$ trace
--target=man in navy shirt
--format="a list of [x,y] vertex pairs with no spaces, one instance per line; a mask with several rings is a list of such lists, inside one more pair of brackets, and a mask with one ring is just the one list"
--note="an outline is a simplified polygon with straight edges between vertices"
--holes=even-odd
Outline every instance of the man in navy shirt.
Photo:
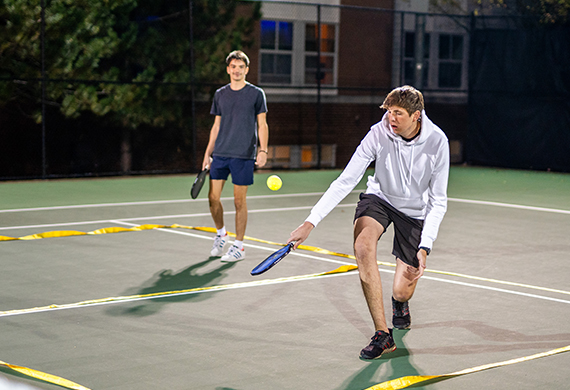
[[215,116],[204,158],[202,168],[210,168],[210,181],[209,200],[210,210],[217,232],[211,252],[211,256],[222,256],[225,247],[229,242],[224,222],[223,207],[220,199],[222,190],[230,173],[234,187],[234,201],[236,212],[235,220],[236,238],[226,254],[221,257],[222,261],[238,261],[246,257],[243,243],[247,222],[247,210],[246,197],[248,186],[253,184],[254,166],[262,167],[266,164],[268,149],[268,126],[266,120],[267,106],[264,91],[246,81],[246,76],[249,70],[249,59],[245,53],[238,50],[230,53],[226,59],[227,71],[231,82],[216,91],[210,113]]

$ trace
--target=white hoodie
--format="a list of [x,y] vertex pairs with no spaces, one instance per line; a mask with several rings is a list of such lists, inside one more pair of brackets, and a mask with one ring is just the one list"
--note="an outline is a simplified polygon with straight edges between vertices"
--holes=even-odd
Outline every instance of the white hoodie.
[[368,177],[366,193],[376,195],[390,204],[398,210],[412,218],[425,220],[419,247],[426,247],[431,249],[438,233],[439,227],[447,208],[447,189],[449,169],[449,149],[447,137],[422,111],[420,135],[409,143],[393,132],[386,113],[380,122],[372,126],[370,130],[358,147],[346,167],[313,208],[309,216],[306,220],[315,226],[333,210],[355,187],[360,181],[371,162],[375,160],[375,174]]

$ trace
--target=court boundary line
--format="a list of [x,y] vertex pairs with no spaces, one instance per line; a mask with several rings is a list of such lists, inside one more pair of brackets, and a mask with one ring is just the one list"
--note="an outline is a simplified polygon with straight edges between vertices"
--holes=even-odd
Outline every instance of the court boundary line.
[[[479,288],[500,292],[511,293],[536,298],[550,300],[557,302],[570,304],[570,301],[566,300],[539,295],[498,288],[484,285],[439,278],[424,274],[421,278],[438,281],[445,281],[454,284],[469,286],[482,286]],[[548,288],[537,288],[537,286],[518,284],[512,282],[476,277],[469,275],[470,278],[477,280],[486,281],[490,283],[511,285],[522,288],[530,289],[534,288],[540,291],[547,291],[555,293],[563,293],[558,291],[546,290]],[[345,265],[354,265],[354,263],[325,258],[292,251],[290,255],[309,258],[323,261]],[[184,235],[201,238],[202,239],[211,240],[211,236],[199,235],[187,232],[160,228],[156,230],[168,233]],[[244,246],[270,251],[274,251],[276,248],[269,248],[244,242]],[[430,270],[429,269],[425,272],[432,272],[436,274],[440,274],[455,277],[467,277],[460,274],[448,274],[442,271]],[[396,271],[390,270],[378,269],[382,272],[393,273]],[[123,223],[128,226],[137,226],[129,223]],[[116,223],[121,224],[120,220],[115,220]]]
[[[192,203],[208,201],[208,198],[201,198],[197,199],[181,199],[169,200],[147,201],[102,203],[77,205],[51,206],[28,208],[8,209],[0,210],[0,213],[22,212],[35,211],[44,211],[70,209],[90,208],[109,207],[137,206],[141,205],[164,204],[187,203]],[[311,193],[279,194],[259,195],[254,195],[248,196],[248,199],[256,199],[293,197],[312,196],[322,195],[324,192],[313,192]],[[222,197],[221,200],[234,200],[233,196],[231,197]],[[355,190],[350,193],[360,192],[360,190]]]
[[[202,198],[198,199],[189,199],[167,200],[129,202],[102,203],[96,204],[53,206],[30,208],[8,209],[0,210],[0,213],[59,210],[70,209],[111,207],[132,206],[144,205],[161,204],[190,203],[207,201],[207,198]],[[570,214],[570,210],[515,204],[501,202],[478,200],[467,199],[448,197],[448,201],[462,203],[510,208],[565,214]],[[309,193],[279,194],[259,195],[248,196],[248,199],[285,198],[289,197],[320,196],[325,192],[311,192]],[[350,194],[362,192],[366,190],[352,190]],[[233,200],[233,197],[222,197],[221,200]]]
[[[268,279],[246,282],[238,282],[230,284],[201,287],[182,292],[170,291],[158,293],[152,293],[152,296],[142,296],[138,295],[101,298],[66,304],[53,304],[34,308],[20,309],[16,309],[0,312],[0,318],[31,314],[74,309],[105,305],[127,303],[155,299],[168,298],[205,293],[263,286],[302,281],[308,281],[331,277],[353,275],[359,275],[355,272],[343,272],[345,273],[325,274],[327,273],[301,275],[272,279]],[[504,293],[526,297],[546,300],[561,303],[570,304],[570,300],[566,300],[539,295],[504,289],[472,283],[456,281],[424,275],[423,278],[433,281],[459,285],[467,287],[483,289],[500,293]],[[396,270],[383,269],[379,269],[380,272],[389,273],[393,274]],[[351,265],[349,262],[344,264]]]
[[[528,210],[570,215],[570,210],[556,209],[522,205],[485,201],[454,198],[448,198],[448,201],[461,203],[500,207]],[[25,225],[0,227],[0,231],[4,230],[47,227],[66,226],[74,226],[110,222],[107,218],[106,220],[100,220],[60,223],[54,224]],[[136,217],[120,219],[125,221],[148,220],[153,220],[165,218],[188,218],[210,216],[209,212],[204,213],[182,214],[142,217]],[[261,213],[266,212],[289,211],[308,210],[314,208],[314,206],[304,206],[264,209],[256,209],[248,210],[248,213]],[[271,197],[278,197],[301,196],[306,195],[310,196],[322,194],[323,193],[308,193],[305,194],[267,195],[259,196],[253,196],[248,198],[257,199]],[[136,204],[161,204],[164,202],[191,202],[192,200],[183,200],[178,201],[163,201],[141,202]],[[24,211],[30,211],[60,209],[68,206],[57,206],[53,208],[20,209]],[[354,203],[346,204],[341,203],[335,207],[355,207]],[[100,204],[103,205],[128,205],[128,203],[118,203],[116,204]],[[11,210],[0,210],[0,213],[5,212],[16,211],[19,209]],[[235,214],[234,210],[224,212],[229,215]],[[81,208],[84,206],[70,206],[70,208]],[[228,200],[234,199],[229,197],[221,199]],[[88,206],[86,207],[95,207],[98,205]],[[351,191],[354,193],[359,191]]]
[[[339,260],[325,258],[298,252],[293,250],[290,255],[301,257],[309,258],[332,263],[343,265],[353,265],[355,264]],[[183,231],[160,228],[154,230],[156,230],[167,233],[176,234],[198,238],[207,240],[212,242],[212,237],[204,235]],[[244,246],[251,248],[264,250],[274,252],[276,248],[271,248],[257,245],[246,242],[244,242]],[[120,220],[112,220],[111,222],[128,226],[137,226],[136,224],[132,224],[127,222],[123,222]]]
[[[53,227],[60,226],[75,226],[110,222],[113,220],[107,219],[102,220],[82,221],[50,224],[32,225],[9,226],[5,227],[0,227],[0,230],[20,229],[31,228]],[[121,221],[153,220],[168,218],[188,218],[210,216],[212,215],[208,212],[206,213],[180,214],[174,215],[166,215],[142,217],[120,218]],[[251,214],[259,213],[285,211],[308,210],[314,206],[297,206],[295,207],[278,208],[256,209],[247,210]],[[336,207],[354,207],[354,204],[340,204]],[[232,215],[235,214],[235,210],[224,211],[224,214]]]
[[[522,288],[541,291],[568,295],[570,292],[562,290],[514,282],[458,273],[438,270],[428,268],[425,272],[431,273],[437,275],[442,275],[473,280]],[[291,251],[290,254],[296,256],[309,258],[338,264],[345,265],[356,265],[353,263],[310,255],[296,251]],[[167,233],[184,235],[208,240],[212,240],[211,236],[200,235],[184,231],[166,228],[158,228],[154,230],[158,230]],[[326,250],[316,253],[326,254],[332,256],[338,256],[355,260],[354,256],[344,254],[330,251]],[[273,252],[276,248],[269,248],[244,242],[244,246]],[[114,220],[110,222],[132,227],[138,226],[127,222],[121,222],[121,220]],[[254,240],[268,244],[277,244],[265,240],[261,240],[246,236],[245,240]],[[378,265],[396,267],[396,263],[378,262]],[[312,250],[308,248],[300,248],[298,249]],[[310,247],[316,249],[322,248]]]
[[[299,275],[300,279],[291,276],[289,280],[280,281],[268,279],[268,283],[261,283],[257,285],[245,286],[236,286],[240,284],[247,284],[251,282],[236,283],[225,286],[211,286],[213,289],[184,293],[108,302],[71,307],[47,309],[33,313],[103,305],[108,304],[134,302],[144,300],[156,299],[196,294],[206,292],[229,291],[227,290],[278,284],[298,281],[318,279],[335,276],[356,275],[354,272],[301,278],[306,275]],[[0,213],[68,209],[138,205],[167,204],[203,201],[208,199],[198,199],[193,201],[189,200],[155,201],[121,203],[111,204],[62,206],[40,208],[0,210]],[[498,288],[472,283],[468,283],[424,275],[424,279],[499,292],[569,304],[570,301],[516,291]],[[566,210],[495,202],[453,198],[447,198],[452,202],[509,208],[563,214],[570,214],[570,210]],[[130,218],[124,220],[156,219],[183,216],[194,217],[211,215],[208,213],[185,215]],[[462,375],[478,369],[486,369],[498,364],[492,364],[464,370],[440,376]],[[323,193],[307,193],[301,194],[254,196],[250,198],[258,198],[300,196],[308,196],[319,195]],[[251,212],[268,212],[309,209],[314,206],[298,207],[278,209],[261,209]],[[208,239],[212,239],[207,236],[203,236],[165,229],[155,229],[161,231],[186,235]],[[352,264],[345,262],[337,261],[304,254],[294,253],[295,255],[344,264]],[[82,222],[77,224],[86,224],[104,222],[124,224],[117,220],[102,220],[104,221]],[[247,246],[266,250],[273,250],[273,248],[267,248],[256,245],[246,244]],[[382,272],[394,274],[394,270],[378,269]],[[338,207],[354,207],[354,204],[338,205]],[[522,361],[526,358],[512,359],[513,362]],[[71,225],[68,222],[51,226]],[[221,199],[228,200],[234,199],[231,197]],[[51,225],[37,225],[37,227],[46,226]],[[0,311],[0,317],[5,317]],[[378,387],[374,386],[369,389],[375,389]],[[0,229],[0,230],[9,229],[9,227]],[[20,314],[33,314],[29,312]],[[546,355],[542,353],[535,356]],[[564,349],[568,350],[569,346]]]
[[448,202],[449,201],[460,203],[464,203],[482,205],[500,207],[520,209],[532,211],[538,211],[554,213],[565,214],[570,214],[570,210],[540,207],[515,204],[506,203],[490,201],[475,200],[456,198],[448,198]]
[[[570,294],[569,292],[543,287],[519,283],[511,282],[455,273],[435,270],[427,270],[431,273],[482,281],[491,283],[507,285],[524,288],[557,293]],[[202,228],[180,225],[140,225],[145,228],[140,230],[157,230],[210,240],[210,237],[174,230],[172,229],[177,227],[197,230],[210,231],[214,228]],[[330,251],[325,249],[314,247],[300,248],[319,253],[354,259],[354,257],[340,253]],[[112,229],[107,232],[107,228],[99,229],[95,232],[83,233],[79,235],[85,235],[95,233],[99,234],[106,233],[115,233],[123,231],[116,231]],[[134,227],[138,225],[119,220],[110,220],[107,222],[122,225]],[[251,237],[246,237],[250,240],[267,244],[278,245],[284,245],[282,244],[258,239]],[[250,247],[266,250],[272,250],[275,248],[267,248],[258,246],[251,244],[246,245]],[[71,233],[76,233],[71,231],[58,232],[67,234],[60,237],[73,236],[78,234],[68,234]],[[308,255],[301,255],[306,257],[324,260],[323,258],[316,257]],[[339,264],[347,264],[330,259],[325,260]],[[379,262],[379,265],[383,265],[394,266],[390,263],[385,263]],[[54,237],[58,237],[52,235],[45,238]],[[59,233],[57,232],[48,232],[51,233]]]

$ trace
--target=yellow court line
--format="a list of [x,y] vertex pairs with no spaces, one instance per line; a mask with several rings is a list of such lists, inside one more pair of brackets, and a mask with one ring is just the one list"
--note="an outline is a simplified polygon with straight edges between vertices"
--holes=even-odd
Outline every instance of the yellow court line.
[[[0,241],[29,240],[86,235],[94,235],[114,233],[142,231],[146,230],[170,228],[173,229],[180,228],[215,233],[217,229],[210,227],[196,227],[176,224],[170,225],[145,224],[129,228],[119,227],[114,227],[104,228],[89,232],[71,231],[53,231],[19,237],[14,237],[0,236]],[[526,284],[493,279],[446,271],[435,270],[427,268],[424,272],[450,276],[492,283],[524,288],[556,293],[570,295],[570,291],[556,289]],[[344,254],[313,246],[301,245],[297,248],[321,254],[336,256],[356,260],[353,255]],[[283,246],[284,244],[252,237],[247,236],[243,237],[248,240],[278,246]],[[386,262],[378,262],[379,265],[391,267],[395,267],[395,264]],[[229,235],[235,236],[234,232]]]
[[[4,316],[43,311],[99,304],[117,301],[122,301],[166,296],[211,290],[219,290],[305,279],[351,271],[357,269],[356,265],[349,264],[327,272],[274,279],[269,279],[257,281],[205,287],[184,290],[97,299],[62,305],[54,305],[25,309],[0,312],[0,317]],[[569,351],[570,346],[525,357],[502,362],[484,365],[444,375],[426,376],[407,376],[381,383],[371,387],[366,390],[391,390],[402,389],[418,383],[436,379],[448,379],[458,376],[535,359]],[[0,241],[23,240],[31,240],[49,238],[139,231],[163,228],[179,228],[190,229],[208,232],[215,232],[215,228],[205,227],[194,227],[175,224],[170,226],[146,224],[129,228],[115,227],[99,229],[91,232],[65,231],[55,231],[25,236],[17,238],[0,236]],[[72,389],[90,390],[83,386],[59,377],[24,367],[13,365],[0,361],[0,366],[4,366],[31,377]],[[569,292],[535,286],[448,272],[432,270],[425,270],[428,272],[498,283],[566,294],[570,294]],[[355,256],[330,251],[325,249],[312,246],[300,245],[299,248],[317,253],[353,259]],[[247,240],[274,245],[283,246],[283,244],[246,236]],[[392,263],[377,262],[381,265],[395,267]]]
[[[170,296],[178,294],[183,294],[211,290],[220,290],[258,285],[271,284],[282,282],[305,279],[347,272],[356,269],[356,266],[350,265],[344,265],[334,270],[326,272],[274,279],[268,279],[250,282],[239,283],[196,288],[183,290],[156,293],[140,294],[136,295],[89,300],[70,304],[59,305],[55,304],[47,306],[16,310],[4,311],[0,312],[0,317],[14,315],[53,310],[63,309],[107,303],[115,301],[125,301],[139,299]],[[71,389],[80,390],[91,390],[83,386],[69,380],[29,368],[14,365],[0,361],[0,366],[4,366],[18,372],[23,375]]]
[[55,304],[44,306],[31,308],[0,311],[0,317],[10,316],[55,310],[67,309],[85,306],[96,305],[121,301],[129,301],[148,298],[155,298],[194,293],[205,291],[225,290],[239,288],[266,285],[313,278],[330,275],[349,272],[358,268],[354,265],[344,265],[331,271],[310,274],[279,278],[258,280],[254,281],[212,286],[162,292],[142,294],[137,294],[128,296],[110,297],[98,299],[87,300],[74,303],[64,304]]
[[81,385],[66,379],[53,375],[25,367],[15,365],[0,361],[0,366],[2,366],[10,369],[26,376],[46,382],[54,384],[63,387],[76,390],[90,390],[90,389]]
[[[570,295],[570,291],[568,291],[520,283],[481,277],[458,273],[446,271],[434,270],[429,268],[424,270],[425,273],[430,273],[457,277],[474,280],[519,287],[520,287],[563,294]],[[334,252],[321,248],[311,246],[301,245],[298,248],[304,249],[322,254],[343,257],[356,260],[355,256]],[[380,265],[385,266],[395,267],[395,263],[380,262],[376,262]],[[283,245],[282,243],[277,245]]]
[[472,373],[479,372],[490,369],[528,361],[570,351],[570,345],[568,346],[537,354],[505,361],[483,365],[455,372],[449,374],[430,376],[407,376],[384,382],[365,389],[367,390],[396,390],[403,389],[416,384],[436,379],[448,379]]

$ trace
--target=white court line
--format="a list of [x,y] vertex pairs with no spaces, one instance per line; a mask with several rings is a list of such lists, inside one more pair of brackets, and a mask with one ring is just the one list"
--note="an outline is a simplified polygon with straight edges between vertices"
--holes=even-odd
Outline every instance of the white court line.
[[[173,200],[151,201],[126,202],[114,203],[87,204],[81,205],[52,206],[31,208],[24,208],[0,210],[0,213],[4,213],[38,211],[61,210],[70,209],[89,208],[112,207],[137,206],[141,205],[164,204],[186,203],[201,202],[208,201],[207,197],[198,199],[185,199]],[[282,194],[262,195],[256,195],[248,196],[248,199],[282,198],[287,197],[317,196],[324,194],[321,192],[314,192],[312,193]],[[233,200],[233,197],[222,197],[221,200]],[[356,190],[352,193],[361,192],[361,190]]]
[[[565,214],[570,214],[570,210],[555,209],[495,202],[482,201],[456,198],[448,198],[448,200],[453,202],[473,204],[529,210]],[[0,210],[0,213],[5,212],[48,210],[72,208],[118,206],[131,205],[174,203],[181,202],[191,202],[191,200],[180,200],[176,201],[161,201],[143,202],[121,203],[114,203],[94,205],[72,206],[62,206],[28,209]],[[86,221],[50,224],[27,225],[0,227],[0,230],[52,227],[65,226],[73,226],[102,223],[108,222],[110,220],[93,220]],[[129,218],[121,219],[125,221],[148,220],[153,220],[167,218],[182,218],[210,216],[210,213],[196,213],[192,214],[184,214],[142,217]],[[256,213],[311,209],[314,206],[300,206],[296,207],[276,208],[267,209],[249,210],[248,213]],[[294,194],[272,195],[253,196],[248,198],[286,197],[309,196],[320,195],[323,193],[307,193],[305,194]],[[348,204],[340,204],[336,207],[355,207],[354,203]],[[230,215],[235,213],[235,211],[226,211],[225,213]],[[221,198],[228,201],[234,198]],[[351,193],[361,192],[358,190]]]
[[[93,224],[106,223],[110,222],[109,218],[104,220],[96,220],[86,221],[70,222],[49,224],[27,225],[0,227],[0,230],[22,229],[31,228],[42,228],[64,226],[73,226]],[[209,212],[207,213],[181,214],[173,215],[152,216],[128,218],[120,219],[123,221],[152,220],[171,218],[182,218],[197,217],[212,216]],[[273,208],[248,210],[248,213],[257,213],[276,212],[285,211],[306,210],[310,210],[314,206],[299,206],[295,207]],[[355,204],[350,203],[348,204],[340,204],[336,207],[355,207]],[[235,211],[226,211],[223,213],[230,215],[235,214]]]
[[463,203],[467,203],[481,205],[501,207],[509,208],[522,209],[526,210],[547,212],[565,214],[570,214],[570,210],[566,210],[558,209],[529,206],[513,204],[496,202],[486,201],[474,200],[455,198],[448,198],[448,201]]
[[[307,281],[331,277],[352,276],[358,275],[354,272],[334,274],[316,276],[311,278],[295,279],[295,277],[287,278],[281,278],[273,280],[261,280],[257,283],[241,282],[225,285],[219,287],[205,290],[191,291],[159,296],[143,297],[134,297],[130,299],[122,299],[114,301],[99,302],[74,306],[65,306],[52,308],[48,307],[44,309],[27,312],[20,312],[0,314],[0,317],[5,317],[21,315],[72,309],[76,309],[104,305],[128,303],[132,302],[189,295],[222,291],[271,285],[294,282]],[[570,301],[539,295],[498,288],[476,284],[450,280],[434,277],[424,275],[422,278],[429,280],[446,283],[510,294],[562,303],[570,304]],[[396,270],[386,269],[379,269],[380,272],[394,274]],[[274,249],[260,247],[259,248],[272,250]],[[345,264],[351,263],[336,261]],[[309,257],[318,258],[315,255]],[[320,259],[322,260],[329,261],[328,259]]]
[[[12,209],[0,210],[0,213],[5,213],[37,211],[59,210],[85,208],[116,207],[161,204],[189,203],[196,202],[203,202],[208,200],[205,198],[192,200],[188,199],[153,201],[128,202],[116,203],[87,204],[83,205],[54,206],[44,207]],[[456,202],[501,207],[521,209],[565,214],[570,214],[570,210],[557,209],[497,202],[477,200],[454,198],[449,197],[448,201]],[[311,193],[281,194],[259,195],[248,196],[248,199],[283,198],[293,197],[314,196],[318,196],[324,194],[321,192],[313,192]],[[233,197],[223,197],[222,200],[233,200]],[[354,190],[350,193],[361,193],[363,189],[359,190]]]
[[[311,278],[296,279],[292,278],[290,279],[284,278],[272,280],[267,280],[267,282],[256,284],[248,284],[248,282],[230,284],[216,288],[207,290],[193,291],[164,295],[165,296],[138,297],[130,299],[123,299],[115,301],[99,302],[89,304],[65,307],[61,307],[47,308],[30,312],[23,312],[0,314],[0,317],[5,317],[21,315],[72,309],[76,309],[103,305],[118,304],[134,302],[154,299],[167,298],[197,294],[208,293],[231,290],[264,286],[295,282],[308,281],[325,278],[357,275],[357,273],[350,272],[338,274],[322,275]],[[435,281],[460,285],[468,287],[483,289],[503,293],[511,294],[563,303],[570,304],[570,301],[543,296],[535,294],[531,294],[469,283],[448,280],[424,275],[423,278]],[[380,269],[381,272],[392,273],[396,272],[393,270],[386,270]]]
[[[162,296],[146,297],[140,297],[122,300],[67,307],[55,308],[49,308],[32,312],[22,312],[15,314],[6,314],[0,315],[0,317],[16,315],[31,314],[42,312],[54,311],[78,308],[104,305],[105,304],[114,304],[161,298],[227,290],[240,288],[253,287],[298,281],[319,279],[327,277],[353,275],[357,275],[357,273],[350,273],[346,273],[320,276],[309,279],[269,280],[265,283],[261,284],[257,284],[237,283],[214,289],[209,290],[193,291]],[[423,278],[429,280],[498,292],[561,303],[570,304],[569,300],[560,299],[536,294],[532,294],[511,290],[487,286],[479,284],[463,282],[424,275]],[[302,253],[292,252],[291,255],[319,260],[343,265],[354,264],[349,262],[323,258],[318,256],[308,255]],[[193,233],[167,229],[157,229],[172,234],[179,234],[198,238],[202,239],[211,240],[212,237]],[[269,251],[274,251],[275,249],[248,243],[243,245],[253,248]],[[109,220],[108,222],[130,226],[137,226],[130,223],[118,220]],[[385,269],[379,268],[380,272],[394,274],[396,270],[390,269]]]
[[336,277],[350,275],[345,273],[343,274],[334,274],[317,276],[312,278],[294,279],[296,277],[275,279],[261,280],[257,283],[241,282],[225,285],[219,287],[211,286],[209,287],[217,287],[207,290],[182,292],[159,296],[145,297],[134,297],[130,299],[122,299],[114,301],[98,302],[74,306],[53,307],[49,307],[28,312],[4,313],[0,312],[0,317],[6,317],[55,311],[84,308],[96,306],[134,302],[139,301],[155,299],[176,297],[211,292],[215,292],[263,286],[294,282],[306,281],[324,278]]
[[[557,302],[570,304],[570,301],[561,299],[553,298],[535,294],[526,293],[510,290],[492,287],[478,284],[456,281],[431,276],[423,274],[422,278],[437,281],[489,290],[535,298],[549,300]],[[325,258],[292,251],[290,255],[298,256],[308,258],[344,265],[355,265],[353,263]],[[174,234],[178,234],[195,237],[212,241],[211,236],[207,236],[181,231],[166,229],[156,229],[161,231]],[[244,246],[273,252],[276,248],[270,248],[248,243],[244,243]],[[137,226],[129,223],[123,223],[117,219],[109,222],[111,222],[128,226]],[[380,272],[395,273],[395,271],[390,269],[385,270],[380,268]]]
[[[142,217],[123,219],[121,221],[113,220],[90,221],[54,224],[20,226],[0,228],[0,230],[11,229],[36,227],[63,226],[83,224],[103,223],[108,222],[133,226],[137,226],[134,224],[130,224],[125,221],[179,217],[209,216],[209,213],[200,213],[196,214],[185,214],[169,216]],[[431,280],[484,289],[500,292],[570,304],[570,301],[543,296],[535,294],[531,294],[481,285],[438,278],[424,275],[423,278]],[[493,206],[515,208],[528,210],[570,214],[570,211],[511,204],[463,199],[449,198],[450,201]],[[280,208],[251,210],[248,212],[269,212],[310,209],[313,206],[300,206],[302,207]],[[352,263],[329,259],[319,257],[300,253],[292,252],[292,255],[314,259],[339,264],[352,264]],[[211,240],[211,237],[176,230],[162,229],[157,229],[169,233],[178,234]],[[273,252],[275,248],[269,248],[251,244],[245,244],[246,246]],[[279,195],[281,197],[312,195],[320,195],[320,193]],[[135,204],[156,204],[163,203],[162,200],[157,202],[138,202]],[[354,207],[354,204],[342,204],[336,207]],[[393,270],[380,270],[383,272],[394,273]],[[257,197],[274,197],[278,195],[269,195]],[[72,206],[69,208],[79,208],[82,206]],[[86,207],[95,207],[93,204]],[[25,211],[29,211],[33,209],[25,209]],[[228,212],[229,215],[236,212]],[[177,202],[175,201],[164,201],[165,202]],[[123,203],[115,205],[126,205]],[[54,209],[52,208],[41,208],[44,209]],[[186,200],[179,202],[186,202]],[[208,292],[208,290],[202,292]]]
[[[155,230],[157,230],[168,233],[176,234],[198,238],[207,240],[212,242],[212,235],[208,236],[179,230],[169,229],[164,229],[160,228]],[[348,262],[331,259],[324,258],[316,256],[297,252],[298,251],[292,251],[289,256],[296,256],[324,261],[328,262],[342,265],[353,264]],[[244,247],[245,246],[252,248],[264,250],[272,252],[276,251],[275,247],[266,247],[248,243],[244,243]],[[121,220],[112,220],[108,222],[110,222],[127,226],[138,226],[135,224],[128,223]]]
[[482,289],[522,296],[540,299],[552,301],[562,303],[570,304],[570,300],[567,300],[549,297],[536,294],[525,293],[517,291],[493,287],[477,284],[464,282],[438,278],[436,277],[427,276],[424,274],[421,279],[426,279],[431,280],[453,284]]

